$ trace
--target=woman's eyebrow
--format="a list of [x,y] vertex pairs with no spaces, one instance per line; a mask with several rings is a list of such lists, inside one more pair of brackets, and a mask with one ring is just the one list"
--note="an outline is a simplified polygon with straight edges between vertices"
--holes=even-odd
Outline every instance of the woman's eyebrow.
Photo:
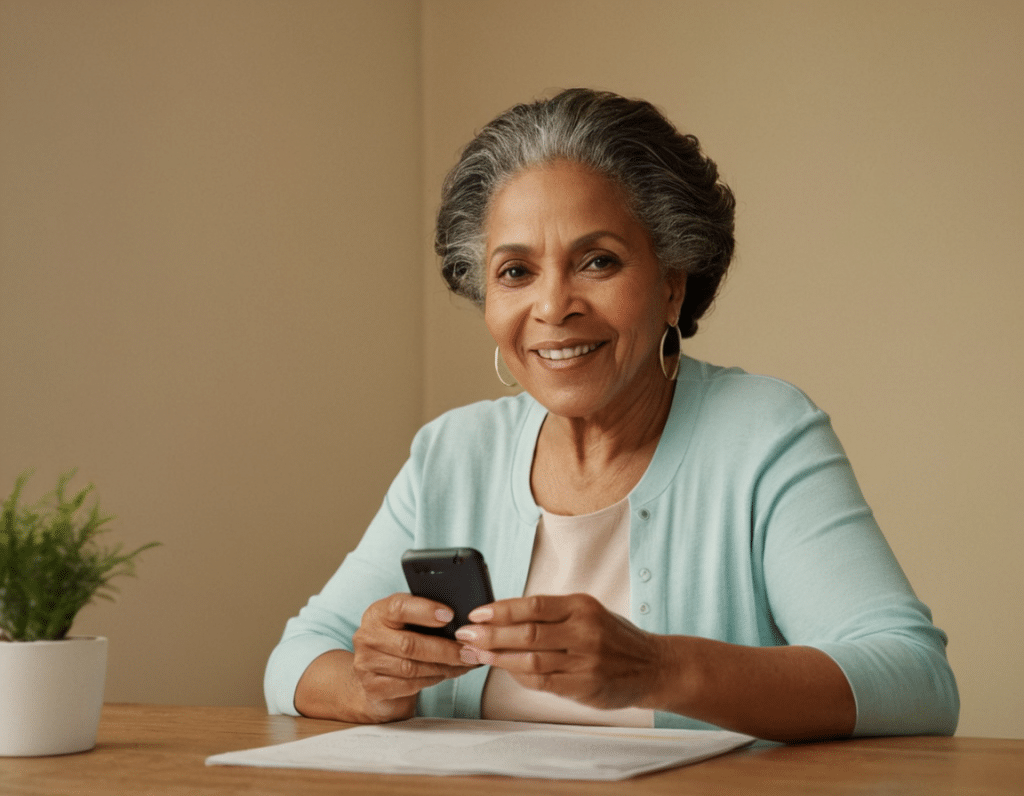
[[[630,246],[629,242],[619,234],[606,230],[598,230],[587,234],[573,241],[568,248],[573,252],[591,245],[604,238],[611,238],[623,246]],[[532,250],[529,245],[517,243],[506,243],[495,247],[490,254],[489,261],[499,254],[507,254],[528,255]]]
[[599,230],[583,236],[574,241],[571,247],[572,250],[577,250],[593,244],[604,238],[610,238],[616,241],[621,245],[625,246],[629,246],[629,242],[619,234],[608,230]]
[[509,253],[512,254],[525,255],[530,253],[531,249],[527,244],[507,243],[498,246],[493,249],[488,258],[489,260],[493,259],[496,255]]

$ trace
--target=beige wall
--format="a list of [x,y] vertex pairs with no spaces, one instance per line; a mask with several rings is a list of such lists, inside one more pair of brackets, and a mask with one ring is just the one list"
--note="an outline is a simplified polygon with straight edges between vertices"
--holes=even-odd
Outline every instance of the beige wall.
[[129,543],[160,539],[165,547],[148,553],[116,605],[101,604],[84,612],[74,631],[111,637],[108,700],[226,704],[262,702],[262,667],[286,620],[322,584],[361,534],[408,449],[420,415],[422,300],[419,5],[414,2],[181,2],[4,2],[0,2],[0,230],[0,484],[10,484],[19,470],[35,465],[37,490],[72,464],[94,483]]
[[429,253],[430,217],[442,176],[473,131],[504,107],[560,86],[591,85],[649,98],[702,140],[739,196],[737,264],[715,311],[688,349],[694,355],[794,380],[831,413],[864,488],[912,581],[951,638],[949,651],[964,697],[960,734],[1024,737],[1020,488],[1024,442],[1024,322],[1015,306],[1024,286],[1024,209],[1023,6],[1015,2],[655,2],[426,0],[422,3],[198,2],[62,4],[0,0],[0,373],[0,435],[0,485],[34,463],[43,482],[67,464],[80,464],[133,541],[162,539],[118,604],[90,609],[75,629],[112,637],[110,699],[219,703],[256,702],[262,662],[286,618],[327,576],[373,512],[418,423],[454,405],[503,393],[490,368],[493,348],[476,311],[446,296]]

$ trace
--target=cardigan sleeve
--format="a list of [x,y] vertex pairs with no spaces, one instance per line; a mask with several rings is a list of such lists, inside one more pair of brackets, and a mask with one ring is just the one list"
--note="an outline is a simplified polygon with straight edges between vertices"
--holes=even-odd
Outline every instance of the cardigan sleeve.
[[757,483],[753,510],[754,538],[763,544],[764,581],[772,619],[790,644],[806,644],[821,649],[839,665],[851,685],[857,708],[855,735],[953,734],[958,720],[959,700],[955,679],[945,656],[946,635],[933,625],[930,610],[919,601],[881,532],[857,484],[849,462],[825,414],[808,403],[806,414],[776,444],[766,457]]

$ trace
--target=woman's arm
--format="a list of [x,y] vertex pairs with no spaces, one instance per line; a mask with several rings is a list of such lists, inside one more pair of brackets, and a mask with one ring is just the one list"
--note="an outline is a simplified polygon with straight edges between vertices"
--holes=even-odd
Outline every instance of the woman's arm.
[[607,610],[591,596],[579,594],[567,596],[537,596],[500,601],[470,614],[476,624],[462,628],[456,635],[466,644],[462,661],[485,663],[504,668],[524,687],[549,691],[598,708],[638,707],[678,713],[732,730],[774,740],[794,741],[851,735],[856,722],[856,704],[844,673],[828,655],[812,647],[793,646],[766,648],[748,647],[688,636],[660,636],[646,632]]
[[799,741],[850,736],[856,725],[856,703],[847,679],[837,664],[821,650],[805,646],[749,647],[693,637],[668,636],[657,639],[662,651],[656,688],[652,690],[651,707],[687,715],[715,725],[767,739],[781,741]]

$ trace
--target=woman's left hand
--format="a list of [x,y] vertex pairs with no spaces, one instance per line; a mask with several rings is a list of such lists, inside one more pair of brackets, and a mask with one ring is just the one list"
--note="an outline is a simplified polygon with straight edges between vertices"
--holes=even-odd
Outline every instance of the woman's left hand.
[[658,636],[643,631],[622,617],[609,611],[590,595],[574,594],[565,596],[539,595],[503,600],[478,608],[468,615],[473,624],[459,629],[455,635],[463,643],[462,660],[468,664],[488,664],[507,670],[522,687],[550,692],[602,710],[644,706],[656,688],[662,673],[664,651]]

